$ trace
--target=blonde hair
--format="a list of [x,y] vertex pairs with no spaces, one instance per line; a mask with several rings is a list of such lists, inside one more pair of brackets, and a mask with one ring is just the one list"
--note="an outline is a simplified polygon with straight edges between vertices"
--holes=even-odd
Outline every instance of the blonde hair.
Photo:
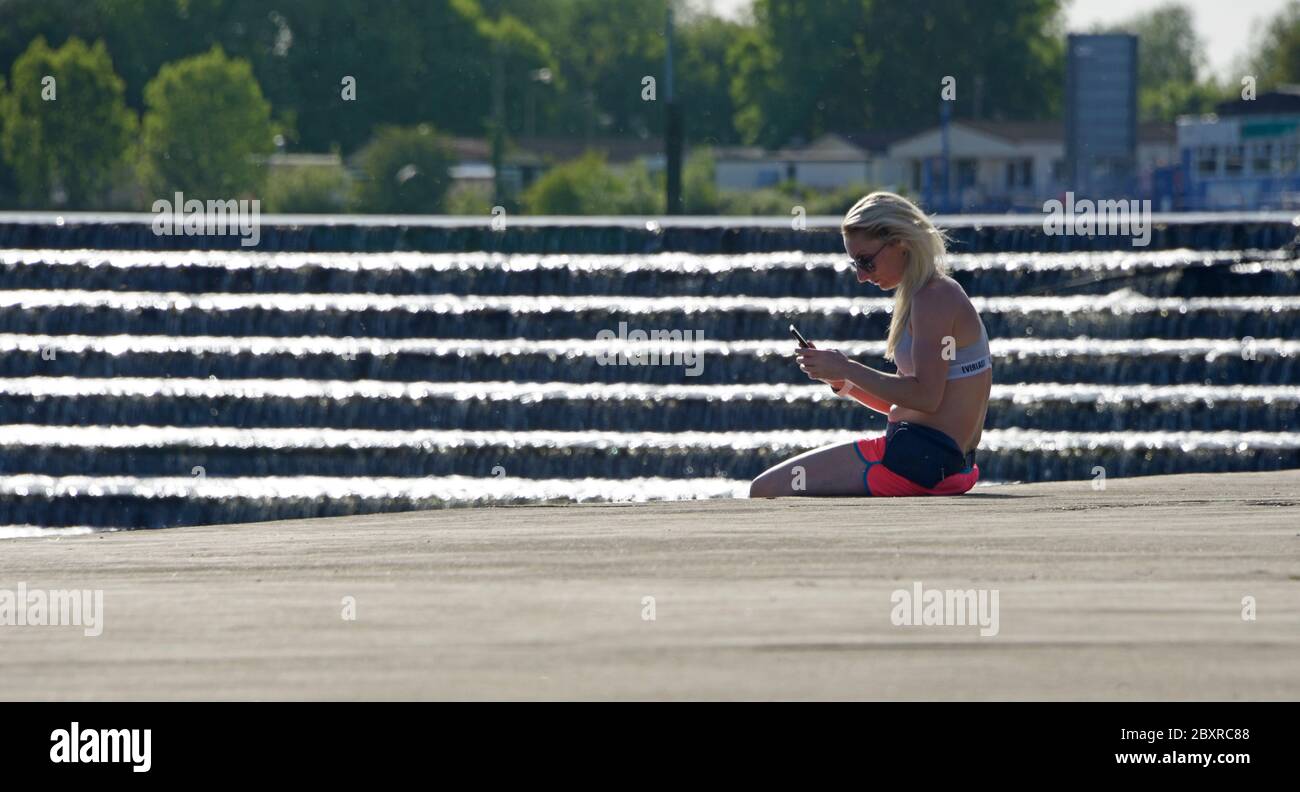
[[887,343],[886,358],[893,361],[896,346],[908,324],[913,296],[935,276],[947,274],[946,247],[948,239],[929,219],[920,208],[905,198],[893,193],[880,191],[868,194],[853,205],[846,214],[841,227],[842,233],[861,232],[871,239],[888,243],[899,242],[904,246],[906,261],[903,277],[896,291]]

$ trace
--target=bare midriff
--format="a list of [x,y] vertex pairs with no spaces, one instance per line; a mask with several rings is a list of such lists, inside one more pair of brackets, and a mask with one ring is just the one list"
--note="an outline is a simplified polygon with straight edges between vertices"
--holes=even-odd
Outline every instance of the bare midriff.
[[[964,453],[977,448],[982,434],[992,382],[992,368],[978,375],[946,381],[943,398],[935,412],[925,412],[896,405],[890,409],[889,422],[905,421],[920,424],[945,433],[956,442]],[[958,321],[955,341],[958,349],[980,342],[982,326],[974,307],[967,304]]]
[[991,390],[992,372],[987,371],[979,375],[947,381],[942,401],[935,412],[924,412],[895,405],[890,409],[889,422],[905,421],[923,425],[945,433],[959,445],[964,453],[977,447],[981,437]]

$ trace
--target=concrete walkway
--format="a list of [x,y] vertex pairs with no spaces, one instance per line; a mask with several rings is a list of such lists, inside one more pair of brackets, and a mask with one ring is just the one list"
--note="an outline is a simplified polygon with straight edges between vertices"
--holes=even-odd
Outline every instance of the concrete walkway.
[[[729,501],[456,510],[0,542],[0,589],[103,589],[103,634],[87,638],[79,627],[0,626],[0,699],[881,699],[1300,699],[1300,471],[1109,480],[1101,492],[1088,481],[995,487],[951,499]],[[895,626],[897,591],[912,592],[921,589],[998,591],[996,634],[981,637],[979,626]],[[1254,598],[1254,620],[1242,618],[1246,597]]]

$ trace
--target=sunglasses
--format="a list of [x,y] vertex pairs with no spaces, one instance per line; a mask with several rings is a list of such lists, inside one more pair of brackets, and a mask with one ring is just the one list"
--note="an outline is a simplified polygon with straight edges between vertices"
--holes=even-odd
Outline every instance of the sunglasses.
[[886,242],[874,255],[857,257],[852,258],[853,264],[860,270],[865,273],[869,274],[875,272],[875,259],[888,248],[892,245],[892,242]]

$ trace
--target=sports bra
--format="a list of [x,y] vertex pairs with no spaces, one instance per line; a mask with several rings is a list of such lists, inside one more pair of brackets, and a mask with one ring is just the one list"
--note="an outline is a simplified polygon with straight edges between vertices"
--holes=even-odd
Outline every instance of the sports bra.
[[[987,333],[981,317],[981,335],[979,340],[973,344],[956,350],[955,359],[949,362],[948,381],[976,375],[991,369],[992,359]],[[900,375],[913,377],[915,373],[912,351],[913,339],[910,332],[910,327],[906,327],[895,349],[895,364]]]

